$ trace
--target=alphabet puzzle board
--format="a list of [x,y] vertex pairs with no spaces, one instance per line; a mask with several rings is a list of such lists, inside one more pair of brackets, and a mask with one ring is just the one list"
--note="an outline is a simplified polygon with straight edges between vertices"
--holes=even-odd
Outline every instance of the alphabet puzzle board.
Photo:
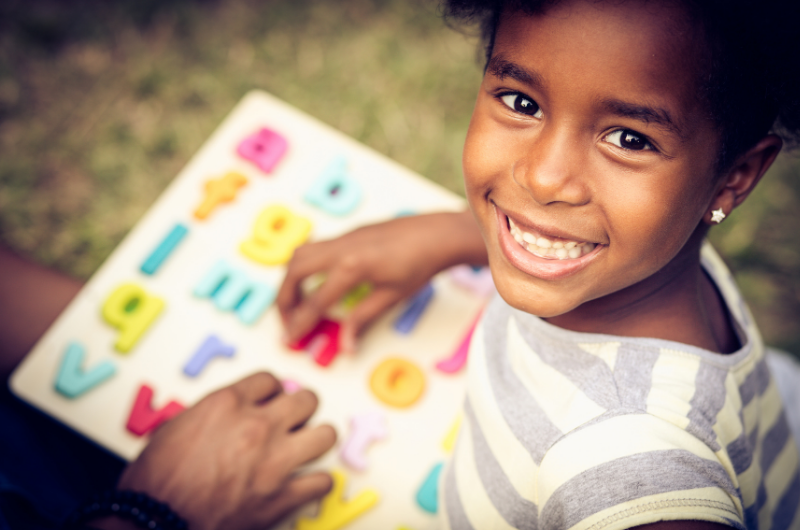
[[298,385],[315,390],[321,403],[313,423],[331,422],[340,434],[336,449],[311,467],[334,470],[335,490],[319,505],[306,506],[279,526],[299,530],[401,528],[422,529],[435,525],[437,477],[455,436],[463,394],[467,337],[492,285],[485,272],[464,267],[440,274],[422,291],[386,315],[364,337],[357,356],[336,355],[337,322],[325,322],[295,351],[282,345],[279,318],[272,300],[285,272],[285,262],[299,243],[333,238],[360,226],[407,214],[464,209],[463,200],[264,92],[251,92],[238,105],[38,343],[10,380],[14,393],[124,458],[135,459],[155,425],[215,390],[259,369],[274,372],[289,390]]

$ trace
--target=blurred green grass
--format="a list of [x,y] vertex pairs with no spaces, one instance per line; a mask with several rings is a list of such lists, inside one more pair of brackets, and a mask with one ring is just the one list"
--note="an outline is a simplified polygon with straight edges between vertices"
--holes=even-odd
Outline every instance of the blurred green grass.
[[[460,162],[461,147],[481,73],[475,40],[445,27],[434,0],[263,1],[155,0],[104,2],[100,0],[7,0],[0,4],[0,242],[35,260],[81,278],[88,278],[247,90],[264,89],[446,187],[462,194]],[[800,196],[797,162],[783,157],[749,200],[710,235],[732,267],[768,342],[800,353],[800,226],[792,212]]]

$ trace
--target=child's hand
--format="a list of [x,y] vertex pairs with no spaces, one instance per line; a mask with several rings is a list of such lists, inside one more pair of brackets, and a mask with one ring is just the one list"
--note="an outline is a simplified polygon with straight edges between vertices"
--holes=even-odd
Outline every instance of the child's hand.
[[332,485],[330,476],[322,472],[294,475],[296,468],[320,456],[334,445],[336,435],[332,427],[325,425],[312,428],[302,427],[316,409],[318,401],[313,392],[302,390],[290,395],[282,392],[280,382],[268,373],[257,373],[208,396],[158,429],[143,452],[123,473],[117,488],[142,492],[167,504],[187,521],[191,530],[263,528],[298,506],[326,494]]
[[[341,344],[343,350],[352,352],[355,348],[355,338],[373,321],[394,304],[417,291],[434,275],[445,268],[462,263],[487,264],[486,250],[478,228],[470,211],[458,213],[443,213],[399,218],[383,223],[360,228],[337,239],[305,245],[298,248],[289,264],[286,277],[277,297],[277,304],[283,320],[288,341],[295,341],[307,334],[332,306],[336,305],[350,290],[366,281],[372,288],[370,294],[356,306],[342,323]],[[304,279],[316,273],[326,273],[325,283],[305,299],[300,286]]]

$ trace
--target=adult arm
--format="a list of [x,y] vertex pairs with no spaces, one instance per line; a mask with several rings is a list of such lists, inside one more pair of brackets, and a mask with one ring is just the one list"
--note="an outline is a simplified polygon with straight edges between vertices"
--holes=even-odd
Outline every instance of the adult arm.
[[80,281],[22,258],[0,246],[0,377],[4,380],[32,348],[36,342],[79,291],[83,285]]

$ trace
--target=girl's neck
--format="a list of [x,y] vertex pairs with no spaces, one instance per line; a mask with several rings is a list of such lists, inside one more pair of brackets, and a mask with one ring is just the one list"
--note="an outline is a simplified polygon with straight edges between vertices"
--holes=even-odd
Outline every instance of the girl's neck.
[[700,265],[700,248],[705,231],[698,230],[675,258],[664,268],[652,276],[630,287],[584,304],[568,313],[546,319],[551,324],[574,331],[609,334],[622,336],[656,338],[683,343],[724,354],[736,351],[740,346],[724,301],[711,280]]

